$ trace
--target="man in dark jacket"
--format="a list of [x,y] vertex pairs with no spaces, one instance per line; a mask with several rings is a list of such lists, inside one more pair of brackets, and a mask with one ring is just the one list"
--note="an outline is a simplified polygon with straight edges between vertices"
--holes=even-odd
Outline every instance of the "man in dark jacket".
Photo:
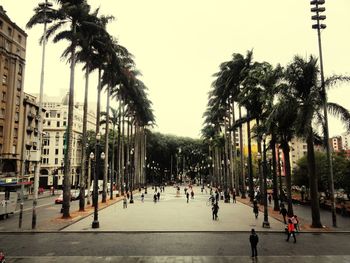
[[257,257],[257,245],[259,241],[259,239],[255,231],[255,229],[251,229],[251,234],[249,240],[251,245],[252,257]]

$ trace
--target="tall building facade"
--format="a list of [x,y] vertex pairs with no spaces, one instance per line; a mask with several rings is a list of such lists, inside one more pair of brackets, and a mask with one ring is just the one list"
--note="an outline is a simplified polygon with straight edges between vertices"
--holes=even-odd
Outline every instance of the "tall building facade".
[[[39,186],[44,187],[53,186],[57,188],[62,186],[63,181],[64,159],[66,148],[66,133],[68,121],[68,94],[60,101],[52,101],[52,98],[44,97],[43,106],[46,110],[45,115],[45,121],[43,125],[42,154]],[[81,163],[81,149],[83,121],[83,105],[78,103],[74,107],[73,129],[72,144],[71,170],[70,172],[72,185],[77,187],[79,178]],[[95,130],[96,122],[96,118],[94,112],[88,112],[87,130]]]
[[1,182],[16,182],[21,173],[22,155],[22,139],[26,132],[23,126],[25,116],[22,113],[24,109],[24,95],[23,88],[26,48],[26,42],[27,34],[13,22],[7,15],[5,10],[0,5],[0,76],[1,80],[0,85],[0,174]]

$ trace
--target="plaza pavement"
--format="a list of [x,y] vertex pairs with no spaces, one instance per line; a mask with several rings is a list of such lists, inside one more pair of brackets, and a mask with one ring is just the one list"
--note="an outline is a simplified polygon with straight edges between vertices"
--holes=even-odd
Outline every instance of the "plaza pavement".
[[176,188],[168,186],[161,194],[159,202],[155,203],[153,201],[154,190],[148,187],[148,193],[142,203],[140,193],[134,194],[134,204],[129,204],[125,210],[121,201],[107,207],[99,211],[99,218],[100,228],[96,229],[92,229],[91,224],[93,220],[93,214],[90,215],[63,229],[63,231],[166,231],[250,231],[253,227],[258,231],[283,231],[285,225],[272,217],[269,218],[270,228],[262,228],[263,218],[263,213],[260,212],[258,219],[255,219],[252,208],[240,202],[232,203],[225,203],[221,200],[219,203],[219,221],[212,220],[211,206],[207,204],[209,197],[209,191],[202,193],[200,187],[194,187],[194,199],[190,199],[188,204],[184,193],[184,187],[181,186],[180,195],[177,195]]

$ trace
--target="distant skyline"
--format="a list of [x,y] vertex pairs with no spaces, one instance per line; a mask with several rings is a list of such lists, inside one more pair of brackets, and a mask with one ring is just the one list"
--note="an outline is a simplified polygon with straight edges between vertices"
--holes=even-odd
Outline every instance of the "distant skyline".
[[[267,61],[274,65],[278,63],[285,67],[291,61],[294,55],[300,55],[306,58],[311,55],[318,56],[317,33],[311,29],[312,22],[309,1],[295,0],[272,0],[258,1],[220,0],[216,1],[190,0],[131,0],[127,1],[115,0],[87,0],[93,9],[100,7],[100,14],[115,16],[115,20],[108,25],[108,32],[119,40],[120,44],[126,47],[135,57],[136,67],[144,74],[141,78],[149,89],[149,97],[152,102],[157,125],[156,130],[164,133],[199,138],[203,122],[202,115],[205,110],[214,73],[218,71],[220,63],[231,59],[233,53],[245,53],[253,48],[255,61]],[[350,74],[349,62],[350,58],[350,19],[348,15],[350,8],[350,0],[325,1],[327,27],[322,33],[325,75],[338,74]],[[33,14],[33,9],[42,1],[30,0],[21,1],[20,6],[18,1],[8,0],[1,0],[0,4],[7,12],[7,16],[28,33],[24,91],[30,93],[39,93],[41,58],[41,47],[37,42],[42,34],[44,28],[40,25],[28,31],[24,26]],[[53,44],[50,40],[47,46],[46,70],[44,93],[51,96],[59,96],[61,89],[69,89],[69,65],[59,58],[67,43]],[[328,92],[329,101],[336,102],[350,110],[349,91],[349,83],[333,89]],[[77,101],[83,102],[84,79],[80,64],[76,69],[75,87]],[[340,122],[330,118],[330,136],[339,135],[345,131]],[[89,101],[96,101],[96,73],[90,79]],[[90,103],[90,108],[95,110],[96,105]]]

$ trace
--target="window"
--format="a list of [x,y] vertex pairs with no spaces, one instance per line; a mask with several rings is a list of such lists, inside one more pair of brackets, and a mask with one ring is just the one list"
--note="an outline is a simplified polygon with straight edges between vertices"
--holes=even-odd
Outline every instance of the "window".
[[16,128],[14,128],[14,137],[18,137],[18,129]]
[[2,79],[2,83],[6,85],[7,85],[7,76],[8,75],[4,74]]
[[12,36],[12,28],[8,27],[8,35],[11,36]]
[[19,106],[20,104],[20,97],[16,96],[16,105]]
[[22,37],[19,33],[18,35],[18,42],[21,43],[22,41]]
[[66,121],[63,121],[63,125],[65,128],[66,124]]
[[57,118],[60,118],[60,113],[58,113],[57,116]]
[[0,113],[0,118],[4,118],[5,116],[5,109],[3,108],[1,108]]
[[47,125],[50,126],[51,126],[51,120],[50,122],[49,120]]
[[1,97],[2,101],[6,101],[6,92],[3,91],[2,94],[2,99]]
[[9,62],[7,58],[6,57],[4,64],[4,68],[7,69],[8,69],[9,65]]
[[3,136],[3,126],[0,126],[0,136]]
[[18,71],[18,75],[22,75],[23,69],[22,65],[19,65]]
[[56,127],[60,127],[60,123],[61,122],[57,121]]
[[59,149],[55,149],[55,155],[58,155],[59,153]]
[[58,158],[55,158],[55,165],[59,164],[58,163]]
[[57,111],[51,110],[50,113],[50,117],[52,118],[56,118]]
[[3,27],[3,22],[4,21],[0,20],[0,29],[4,28]]

